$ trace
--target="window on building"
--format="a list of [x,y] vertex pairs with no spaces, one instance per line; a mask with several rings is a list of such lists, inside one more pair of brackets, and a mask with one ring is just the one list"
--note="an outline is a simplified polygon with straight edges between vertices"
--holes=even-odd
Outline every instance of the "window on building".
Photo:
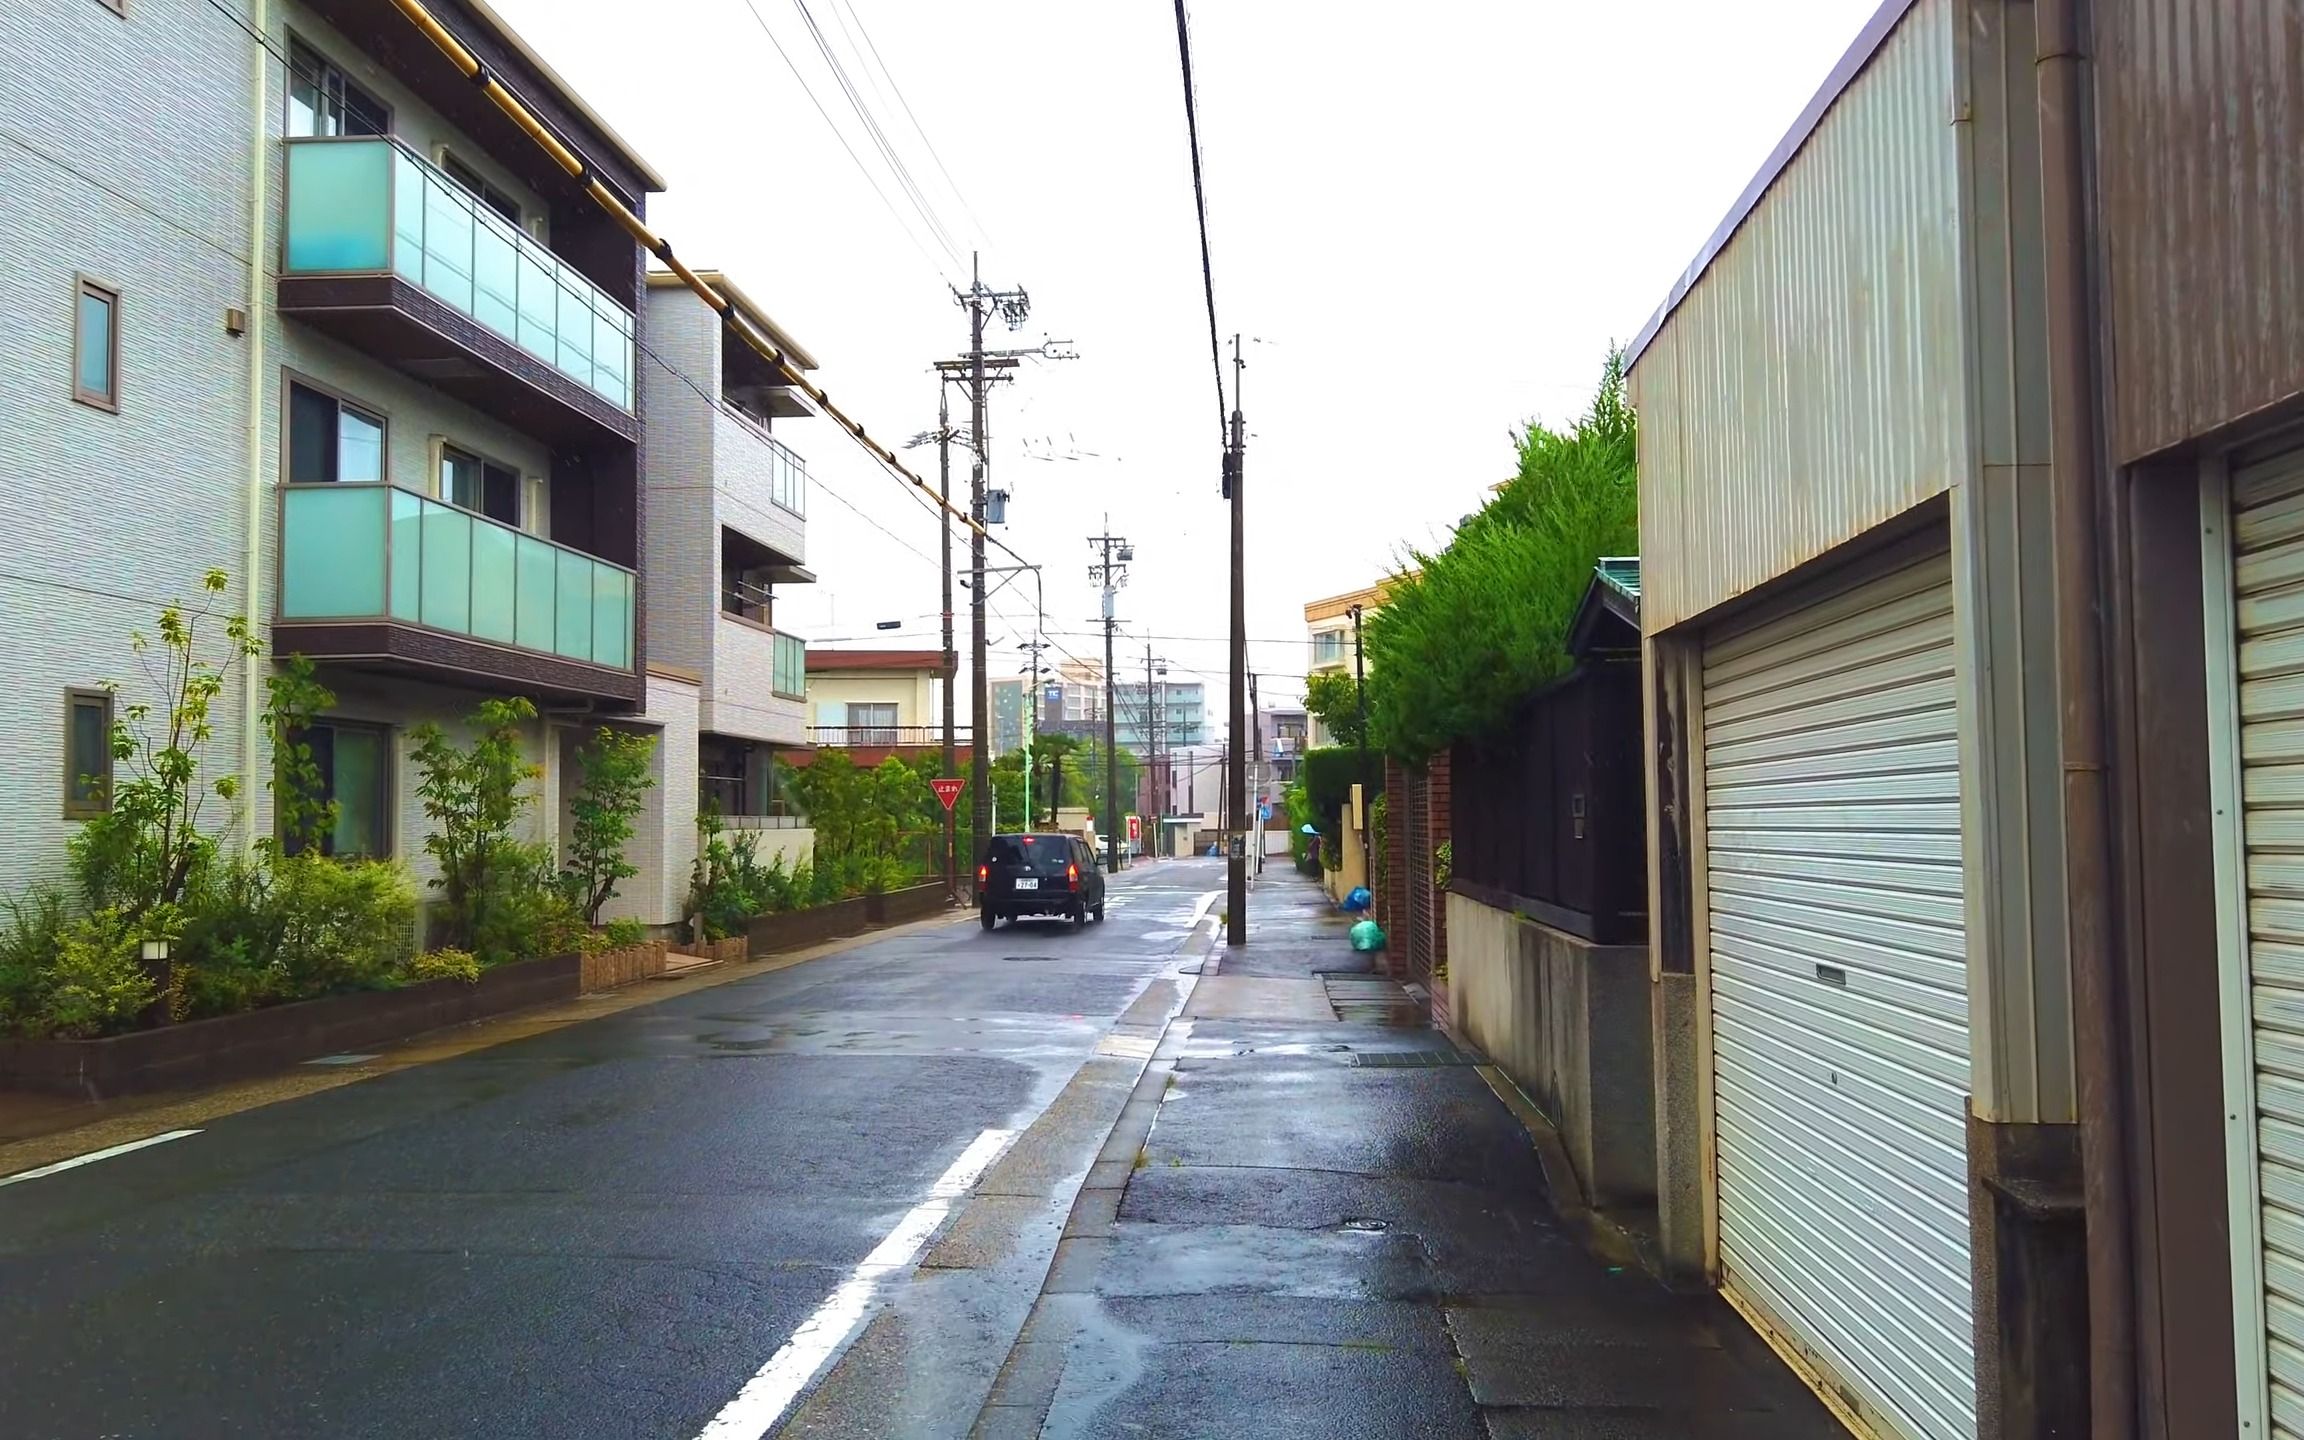
[[385,422],[383,418],[327,392],[293,381],[289,388],[289,479],[295,484],[380,482],[384,477]]
[[699,739],[699,802],[706,812],[729,818],[779,816],[789,814],[777,776],[772,748],[754,742],[707,734]]
[[517,226],[523,219],[522,206],[518,199],[500,187],[491,183],[477,171],[445,149],[441,154],[441,167],[449,177],[465,187],[492,209]]
[[1344,633],[1340,630],[1315,633],[1313,640],[1313,664],[1317,666],[1341,664],[1345,658]]
[[521,524],[522,487],[520,474],[514,469],[452,446],[441,446],[438,496],[454,505],[516,527]]
[[67,818],[85,818],[109,810],[113,770],[111,739],[114,699],[108,690],[77,688],[66,691],[64,791],[63,815]]
[[[337,806],[333,826],[318,838],[321,853],[332,856],[386,858],[391,854],[392,774],[390,731],[380,726],[331,720],[316,722],[298,733],[298,739],[309,747],[320,778],[321,797]],[[301,839],[288,837],[291,850],[302,848]]]
[[295,137],[366,135],[383,136],[390,133],[390,109],[346,76],[345,72],[298,39],[290,38],[286,134]]
[[849,703],[846,708],[847,743],[851,745],[871,745],[890,746],[898,743],[898,706],[894,703]]
[[118,409],[119,335],[118,330],[119,292],[84,278],[78,281],[74,336],[74,398],[83,403],[109,410]]

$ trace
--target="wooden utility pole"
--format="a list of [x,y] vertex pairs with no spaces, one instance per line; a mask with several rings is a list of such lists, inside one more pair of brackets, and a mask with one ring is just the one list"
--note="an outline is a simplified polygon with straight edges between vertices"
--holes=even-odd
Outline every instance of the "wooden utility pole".
[[965,358],[967,380],[970,388],[972,460],[969,515],[974,523],[971,532],[971,608],[972,724],[978,736],[971,756],[971,809],[973,841],[980,851],[993,829],[988,747],[982,741],[989,711],[985,593],[986,544],[984,527],[989,449],[987,427],[988,380],[984,334],[987,315],[997,309],[1012,329],[1021,325],[1029,311],[1029,296],[1021,287],[1008,291],[990,291],[981,280],[980,256],[972,256],[972,281],[965,293],[955,288],[955,300],[970,313],[970,348]]
[[1247,942],[1246,790],[1243,764],[1237,758],[1248,733],[1245,594],[1244,416],[1240,401],[1244,364],[1238,335],[1234,337],[1235,385],[1225,472],[1231,515],[1230,733],[1226,745],[1233,760],[1225,774],[1230,837],[1227,867],[1227,945],[1238,948]]

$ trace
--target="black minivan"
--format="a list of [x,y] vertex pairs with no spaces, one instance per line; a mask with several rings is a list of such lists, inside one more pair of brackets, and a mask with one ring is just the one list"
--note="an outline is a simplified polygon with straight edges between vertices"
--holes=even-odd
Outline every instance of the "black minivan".
[[995,835],[990,841],[979,867],[977,888],[981,927],[990,931],[1002,917],[1012,920],[1025,915],[1068,916],[1077,925],[1104,920],[1106,881],[1096,856],[1079,838],[1061,833]]

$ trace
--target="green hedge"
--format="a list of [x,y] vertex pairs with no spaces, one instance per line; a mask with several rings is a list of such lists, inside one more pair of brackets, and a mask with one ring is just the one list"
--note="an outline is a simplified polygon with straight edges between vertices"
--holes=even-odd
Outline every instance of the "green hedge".
[[1368,752],[1364,769],[1359,751],[1348,747],[1325,747],[1306,750],[1299,773],[1313,822],[1322,834],[1324,855],[1332,860],[1341,854],[1341,810],[1349,803],[1351,786],[1356,782],[1363,783],[1370,802],[1383,791],[1383,756],[1377,751]]

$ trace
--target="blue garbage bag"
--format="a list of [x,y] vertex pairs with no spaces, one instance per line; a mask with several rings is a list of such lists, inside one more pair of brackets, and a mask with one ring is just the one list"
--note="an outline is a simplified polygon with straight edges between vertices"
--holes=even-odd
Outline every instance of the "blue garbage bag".
[[1367,910],[1372,903],[1372,894],[1366,886],[1353,887],[1344,900],[1341,907],[1346,911],[1355,913]]
[[1357,952],[1370,952],[1384,950],[1387,940],[1382,929],[1371,919],[1363,919],[1352,926],[1349,935],[1352,949]]

